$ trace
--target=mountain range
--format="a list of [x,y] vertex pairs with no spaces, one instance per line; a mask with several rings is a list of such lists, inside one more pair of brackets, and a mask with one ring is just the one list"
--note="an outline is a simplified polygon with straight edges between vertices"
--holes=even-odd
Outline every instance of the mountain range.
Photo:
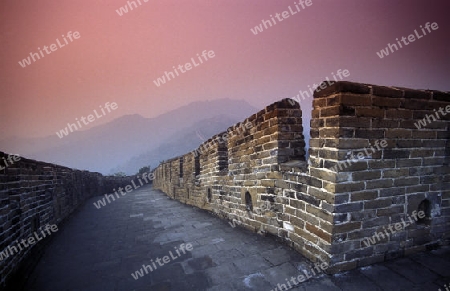
[[14,137],[0,141],[0,150],[29,158],[58,164],[78,169],[99,172],[103,174],[110,174],[118,172],[123,172],[127,174],[135,174],[141,167],[146,166],[156,167],[160,161],[191,151],[197,147],[205,140],[258,111],[243,100],[219,99],[211,101],[197,101],[152,118],[145,118],[140,115],[125,115],[105,124],[81,131],[76,131],[61,139],[55,135],[39,138],[30,138]]

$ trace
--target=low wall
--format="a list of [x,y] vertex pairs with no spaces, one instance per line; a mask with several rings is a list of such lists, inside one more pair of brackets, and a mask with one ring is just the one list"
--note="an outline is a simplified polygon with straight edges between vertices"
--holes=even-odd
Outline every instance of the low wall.
[[[329,272],[336,272],[370,264],[424,249],[429,246],[447,243],[450,232],[450,93],[406,89],[345,82],[338,82],[314,93],[309,149],[309,159],[305,160],[305,144],[302,125],[302,112],[297,102],[284,98],[205,142],[194,152],[163,162],[155,170],[154,187],[161,190],[174,199],[211,211],[250,230],[279,237],[312,261],[320,260],[330,265]],[[385,230],[405,221],[422,210],[424,217],[392,232]]]
[[111,193],[113,189],[130,183],[130,177],[105,177],[98,173],[76,170],[57,165],[28,159],[21,157],[16,157],[16,161],[6,153],[0,152],[0,252],[3,252],[0,263],[0,270],[1,276],[0,287],[5,287],[6,283],[11,283],[10,279],[24,264],[35,249],[39,249],[45,241],[41,241],[15,253],[10,253],[8,246],[13,246],[17,247],[17,243],[29,238],[42,227],[46,225],[59,225],[73,213],[88,198],[106,193]]

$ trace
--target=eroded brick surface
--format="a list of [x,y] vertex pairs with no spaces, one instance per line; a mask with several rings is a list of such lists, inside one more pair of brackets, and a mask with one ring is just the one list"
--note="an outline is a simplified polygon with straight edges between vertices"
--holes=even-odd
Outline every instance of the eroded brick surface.
[[[274,103],[227,130],[227,140],[221,139],[223,133],[211,138],[195,151],[162,163],[155,171],[156,179],[154,185],[175,199],[213,212],[226,219],[239,221],[240,225],[255,232],[278,236],[312,261],[325,261],[334,266],[333,272],[349,269],[420,250],[429,245],[447,244],[449,235],[450,195],[450,141],[450,114],[440,114],[438,109],[450,106],[450,99],[447,93],[386,87],[346,82],[339,82],[315,94],[313,105],[309,146],[309,158],[306,159],[301,110],[296,102],[286,99]],[[364,240],[389,226],[407,219],[414,211],[418,211],[426,206],[427,218],[421,223],[413,223],[367,247]],[[244,124],[250,125],[242,131]]]

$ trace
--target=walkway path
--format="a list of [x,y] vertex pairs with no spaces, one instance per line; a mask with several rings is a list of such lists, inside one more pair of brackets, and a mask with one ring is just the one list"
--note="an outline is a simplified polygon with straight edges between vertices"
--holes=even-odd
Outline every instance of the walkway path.
[[[285,279],[300,275],[299,270],[305,270],[312,274],[310,263],[298,253],[268,237],[263,237],[239,228],[233,228],[225,221],[219,219],[209,213],[170,199],[164,194],[148,186],[136,190],[99,209],[92,204],[102,197],[92,198],[63,226],[50,243],[44,255],[28,281],[26,290],[37,291],[62,291],[66,290],[101,291],[112,291],[177,290],[181,291],[200,290],[246,290],[279,291],[277,284],[284,284],[289,287]],[[416,255],[332,276],[321,273],[295,287],[290,290],[358,290],[437,290],[450,282],[450,249],[445,249]],[[136,281],[131,274],[138,276],[135,272],[141,269],[145,264],[149,266]],[[188,248],[192,243],[192,250],[182,253],[181,244]]]

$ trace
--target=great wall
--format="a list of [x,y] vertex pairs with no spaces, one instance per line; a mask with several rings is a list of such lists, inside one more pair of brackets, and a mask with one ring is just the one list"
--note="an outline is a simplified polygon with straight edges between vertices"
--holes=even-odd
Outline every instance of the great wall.
[[[450,94],[431,90],[417,90],[344,82],[338,82],[314,93],[308,159],[306,154],[302,123],[302,112],[298,103],[290,99],[284,99],[269,106],[203,143],[197,150],[164,162],[156,168],[154,186],[173,198],[187,204],[211,211],[252,231],[277,237],[314,262],[319,261],[329,264],[332,273],[368,265],[448,243],[450,232],[450,113]],[[393,233],[384,232],[388,226],[399,223],[421,210],[426,215]],[[363,242],[378,233],[381,241],[369,246]],[[428,119],[429,123],[419,129],[415,124]]]
[[[302,122],[302,112],[298,103],[288,98],[275,103],[211,138],[194,151],[161,163],[154,171],[153,187],[162,191],[172,198],[208,211],[258,233],[277,237],[313,262],[321,261],[329,265],[328,272],[333,273],[371,264],[448,244],[450,230],[450,93],[430,90],[417,90],[343,82],[338,82],[314,93],[308,157],[306,153]],[[105,177],[98,173],[75,170],[52,164],[23,158],[0,171],[1,212],[0,217],[1,249],[28,237],[35,231],[46,224],[62,224],[90,197],[111,193],[113,189],[130,183],[131,178]],[[31,262],[38,260],[38,251],[46,245],[41,242],[21,253],[4,259],[0,263],[2,286]],[[387,226],[401,223],[422,210],[426,216],[391,234],[385,232]],[[385,236],[372,245],[363,242],[372,236],[384,232]],[[0,158],[6,158],[7,154],[0,152]]]
[[[18,242],[25,241],[41,228],[48,224],[54,224],[63,227],[64,222],[89,198],[111,192],[115,188],[129,184],[130,177],[103,176],[99,173],[77,170],[53,164],[24,158],[20,158],[18,162],[9,165],[0,171],[0,233],[1,239],[0,250],[1,254],[0,269],[1,276],[0,289],[13,277],[19,278],[18,281],[23,281],[23,275],[27,273],[39,259],[41,253],[49,237],[17,253],[8,252],[8,247],[12,247]],[[0,159],[8,159],[9,155],[0,151]]]

